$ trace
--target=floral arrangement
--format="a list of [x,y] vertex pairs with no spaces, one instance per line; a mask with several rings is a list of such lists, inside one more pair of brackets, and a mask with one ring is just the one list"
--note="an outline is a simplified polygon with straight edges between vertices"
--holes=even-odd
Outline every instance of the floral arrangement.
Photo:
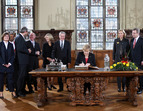
[[111,70],[120,71],[134,71],[138,70],[138,67],[132,62],[124,61],[120,61],[122,62],[116,62],[118,63],[114,64],[111,66],[110,67]]

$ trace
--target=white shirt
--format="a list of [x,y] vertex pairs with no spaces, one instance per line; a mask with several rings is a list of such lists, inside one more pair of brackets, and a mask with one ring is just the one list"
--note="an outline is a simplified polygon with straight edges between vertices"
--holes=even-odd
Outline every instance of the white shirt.
[[6,48],[7,50],[8,46],[8,42],[3,41]]
[[136,41],[136,44],[138,39],[139,39],[139,35],[136,39],[135,37]]
[[30,40],[34,48],[35,48],[35,41],[32,41]]
[[62,42],[60,39],[60,48],[63,41],[63,48],[64,46],[64,39]]
[[16,41],[8,41],[13,44],[13,47],[15,51],[15,43],[14,42]]

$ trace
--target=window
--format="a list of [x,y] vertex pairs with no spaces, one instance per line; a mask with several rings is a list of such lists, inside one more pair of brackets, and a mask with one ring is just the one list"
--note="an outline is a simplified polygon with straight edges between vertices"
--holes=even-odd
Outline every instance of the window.
[[86,44],[90,44],[92,50],[111,50],[113,47],[113,42],[116,37],[117,39],[117,31],[119,28],[119,24],[118,20],[119,14],[118,16],[119,10],[118,8],[119,2],[118,0],[76,0],[76,49],[82,49],[82,47]]
[[2,11],[3,11],[2,18],[2,24],[3,22],[2,28],[3,26],[2,32],[6,31],[15,33],[18,34],[22,27],[26,26],[29,30],[30,31],[34,29],[34,1],[32,0],[2,0],[2,6],[3,4]]

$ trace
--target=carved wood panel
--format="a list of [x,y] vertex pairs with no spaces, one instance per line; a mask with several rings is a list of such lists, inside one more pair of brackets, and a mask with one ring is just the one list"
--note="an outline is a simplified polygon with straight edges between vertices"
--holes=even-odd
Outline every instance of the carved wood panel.
[[59,39],[59,33],[60,31],[64,31],[66,34],[66,40],[68,40],[71,44],[71,41],[72,37],[71,39],[72,33],[74,30],[58,30],[52,29],[50,30],[33,30],[33,31],[36,35],[36,39],[34,40],[40,44],[41,51],[42,50],[42,46],[45,41],[44,37],[47,33],[51,33],[53,35],[54,39],[54,41],[60,40]]

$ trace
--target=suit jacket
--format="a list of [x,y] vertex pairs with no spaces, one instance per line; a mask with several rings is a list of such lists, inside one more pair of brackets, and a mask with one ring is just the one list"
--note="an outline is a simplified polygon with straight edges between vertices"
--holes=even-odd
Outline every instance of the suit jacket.
[[135,63],[140,69],[143,69],[143,66],[141,66],[141,61],[143,61],[143,38],[139,37],[138,41],[137,41],[135,46],[133,49],[133,44],[134,38],[132,39],[130,44],[131,50],[131,61]]
[[47,57],[51,58],[53,46],[54,46],[54,43],[50,44],[52,45],[50,47],[49,44],[47,42],[43,44],[42,54],[43,58],[43,67],[45,68],[47,63],[48,65],[50,63],[47,59]]
[[[79,52],[76,60],[75,65],[78,65],[82,63],[82,61],[85,65],[86,64],[84,52]],[[95,55],[91,53],[89,53],[88,59],[87,63],[89,63],[93,66],[96,66],[95,57]]]
[[[9,42],[8,41],[8,46],[7,50],[6,48],[3,41],[1,42],[0,43],[0,72],[4,72],[2,73],[6,72],[10,73],[8,72],[14,72],[14,65],[13,67],[14,59],[14,52],[13,45]],[[7,63],[11,63],[11,66],[7,68],[4,66],[2,65],[5,64],[9,64]]]
[[[125,55],[127,55],[129,51],[129,46],[130,48],[129,44],[129,40],[125,38],[124,38],[121,42],[119,38],[118,38],[114,40],[113,51],[113,60],[115,60],[115,62],[120,62],[122,58],[120,57],[122,56],[124,59]],[[122,54],[121,56],[120,53],[120,47],[122,47]]]
[[52,51],[52,57],[53,59],[57,58],[57,59],[62,61],[64,65],[65,64],[71,63],[71,47],[69,42],[65,40],[64,44],[64,48],[62,50],[60,46],[60,41],[55,42],[55,44]]
[[38,55],[35,54],[36,51],[40,51],[40,53],[41,53],[39,44],[36,42],[35,43],[35,47],[33,47],[33,45],[30,40],[26,42],[26,43],[28,50],[30,48],[31,49],[31,53],[29,55],[29,64],[30,70],[28,71],[32,71],[31,70],[39,68],[39,64]]
[[25,39],[23,38],[21,34],[18,34],[15,40],[15,44],[16,54],[16,60],[18,63],[19,64],[28,64],[29,62],[29,52],[27,48]]

